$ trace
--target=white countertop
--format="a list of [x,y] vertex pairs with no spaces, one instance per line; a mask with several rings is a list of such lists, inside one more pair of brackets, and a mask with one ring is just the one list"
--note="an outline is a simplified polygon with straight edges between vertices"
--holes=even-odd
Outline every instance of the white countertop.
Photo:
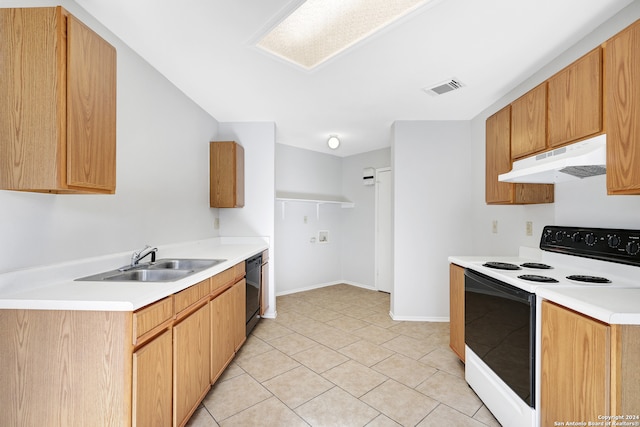
[[[540,284],[531,290],[540,298],[551,301],[601,321],[610,324],[621,324],[640,325],[640,273],[637,283],[626,281],[618,286],[598,286],[584,285],[564,286]],[[535,251],[527,250],[523,251],[521,247],[520,256],[506,256],[502,257],[492,256],[485,257],[479,256],[452,256],[448,258],[449,262],[464,267],[472,267],[480,262],[496,261],[513,263],[517,264],[528,261],[540,259]],[[598,261],[586,260],[594,266]],[[623,268],[631,268],[627,266]]]
[[158,248],[157,258],[188,258],[225,259],[226,261],[180,280],[172,282],[109,282],[75,281],[74,279],[115,269],[127,264],[130,253],[114,255],[0,274],[0,309],[78,310],[101,311],[132,311],[180,291],[220,272],[268,248],[268,243],[263,238],[214,238],[211,239]]

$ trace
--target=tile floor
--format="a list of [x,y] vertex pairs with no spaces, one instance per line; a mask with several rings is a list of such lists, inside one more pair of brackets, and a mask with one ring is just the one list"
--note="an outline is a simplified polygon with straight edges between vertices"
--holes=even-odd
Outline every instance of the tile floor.
[[318,289],[277,297],[277,320],[262,319],[236,357],[205,398],[189,422],[188,427],[231,426],[461,426],[500,426],[464,380],[464,367],[449,348],[449,323],[411,322],[393,321],[389,315],[389,295],[348,285],[337,285]]

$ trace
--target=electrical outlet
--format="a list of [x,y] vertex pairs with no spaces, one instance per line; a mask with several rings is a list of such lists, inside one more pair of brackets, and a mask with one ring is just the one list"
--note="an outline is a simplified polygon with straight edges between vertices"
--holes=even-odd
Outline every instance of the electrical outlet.
[[303,221],[305,225],[306,224],[308,223],[308,217],[306,215],[303,217]]
[[532,221],[526,221],[526,235],[528,236],[532,236],[533,234],[533,225]]
[[492,233],[497,234],[498,232],[498,222],[497,220],[493,220],[492,223]]

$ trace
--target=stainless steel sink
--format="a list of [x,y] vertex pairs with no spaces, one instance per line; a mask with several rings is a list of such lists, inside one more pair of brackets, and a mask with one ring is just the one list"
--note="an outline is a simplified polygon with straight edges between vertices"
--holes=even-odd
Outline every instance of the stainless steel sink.
[[171,259],[161,259],[155,262],[142,264],[132,267],[126,267],[76,279],[76,281],[115,281],[138,282],[169,282],[179,280],[226,261],[225,259],[205,259],[173,258]]
[[227,260],[221,259],[160,259],[149,267],[151,269],[185,270],[201,270],[212,267]]
[[195,273],[195,271],[189,270],[163,270],[141,269],[135,269],[106,277],[101,280],[112,281],[128,281],[151,282],[160,282],[175,281],[183,278]]

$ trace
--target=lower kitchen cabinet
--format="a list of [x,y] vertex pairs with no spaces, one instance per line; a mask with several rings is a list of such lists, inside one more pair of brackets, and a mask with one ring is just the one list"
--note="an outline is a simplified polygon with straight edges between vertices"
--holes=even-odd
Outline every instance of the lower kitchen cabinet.
[[133,427],[171,427],[172,421],[172,331],[169,329],[133,353],[132,409],[133,415],[132,423]]
[[173,327],[173,412],[174,426],[184,426],[208,391],[211,385],[210,378],[210,341],[211,337],[210,326],[210,304],[206,303]]
[[540,413],[541,425],[546,427],[562,421],[598,422],[603,415],[640,415],[640,372],[637,368],[637,356],[640,351],[640,326],[632,325],[609,325],[550,302],[542,302]]
[[465,317],[464,272],[464,268],[454,264],[450,264],[450,347],[463,362],[465,361]]
[[264,316],[267,311],[269,307],[269,301],[270,297],[269,292],[269,254],[268,250],[264,250],[262,254],[261,278],[260,295],[260,316]]
[[211,376],[210,380],[213,384],[233,358],[235,354],[235,343],[232,331],[231,321],[234,304],[233,299],[236,294],[230,288],[210,301],[211,327],[211,366],[210,370]]
[[0,399],[1,425],[15,426],[36,425],[59,426],[135,426],[184,426],[211,387],[246,339],[245,266],[244,261],[219,274],[132,312],[103,312],[97,311],[0,309],[0,382],[6,397]]

